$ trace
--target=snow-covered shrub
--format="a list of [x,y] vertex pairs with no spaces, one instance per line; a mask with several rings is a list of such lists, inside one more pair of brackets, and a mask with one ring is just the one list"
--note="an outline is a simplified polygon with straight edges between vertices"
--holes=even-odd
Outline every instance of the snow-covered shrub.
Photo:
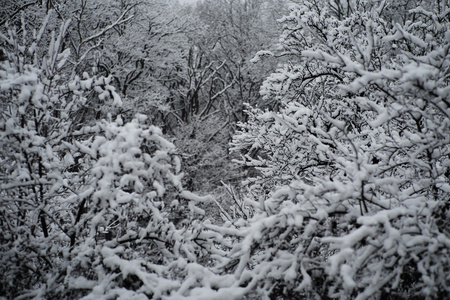
[[[266,79],[261,91],[269,102],[279,102],[277,112],[249,108],[249,120],[234,137],[233,150],[244,155],[240,163],[255,175],[244,182],[249,191],[241,204],[246,219],[233,220],[217,225],[195,218],[204,211],[195,204],[211,201],[211,196],[200,197],[182,188],[180,163],[174,152],[174,146],[163,137],[159,128],[146,124],[144,115],[138,115],[130,122],[124,122],[118,108],[122,102],[107,78],[86,74],[76,77],[65,62],[71,58],[63,43],[68,23],[62,24],[59,34],[49,34],[48,44],[42,39],[48,19],[40,30],[29,35],[26,27],[1,34],[2,58],[0,65],[0,260],[0,295],[12,298],[83,299],[191,299],[400,298],[421,297],[441,299],[449,293],[450,135],[450,99],[449,78],[450,28],[448,20],[448,3],[423,1],[423,6],[404,5],[406,11],[397,11],[390,1],[312,1],[292,6],[291,14],[282,19],[285,29],[278,55],[291,61]],[[96,100],[110,114],[99,121],[88,112]]]
[[[180,161],[174,154],[174,146],[163,137],[159,128],[145,124],[145,116],[139,114],[132,122],[124,123],[120,116],[111,116],[121,104],[121,99],[109,84],[110,78],[91,76],[84,73],[81,78],[64,69],[70,54],[63,43],[69,23],[62,23],[59,33],[52,33],[48,45],[43,38],[50,15],[44,21],[41,29],[28,34],[25,24],[21,31],[9,27],[6,34],[0,34],[6,59],[0,62],[0,98],[2,102],[0,113],[0,281],[0,295],[10,298],[89,299],[101,297],[129,299],[138,298],[160,298],[171,291],[182,287],[180,280],[189,273],[185,266],[196,263],[211,246],[196,217],[203,212],[195,203],[211,200],[209,197],[199,197],[183,189],[181,183]],[[98,121],[86,118],[83,114],[91,101],[100,101],[111,110],[107,120]]]
[[[76,150],[68,146],[72,138],[73,124],[70,115],[84,105],[86,99],[83,95],[80,78],[70,80],[64,76],[62,70],[69,55],[69,51],[60,51],[61,46],[68,23],[62,24],[59,35],[52,34],[46,53],[42,55],[45,42],[41,43],[46,37],[46,27],[49,21],[48,16],[40,30],[29,33],[23,18],[21,32],[13,28],[0,35],[6,60],[1,62],[0,74],[2,107],[0,112],[1,210],[1,250],[2,294],[12,296],[26,288],[32,288],[42,279],[60,254],[59,243],[69,243],[64,240],[55,244],[54,240],[61,240],[64,234],[69,237],[66,217],[72,205],[61,200],[76,192],[80,180],[73,170],[79,168]],[[86,88],[88,82],[82,82]]]
[[[290,63],[273,73],[262,86],[262,95],[280,100],[283,108],[277,113],[249,108],[249,121],[242,125],[233,142],[234,151],[245,152],[240,164],[257,169],[256,176],[245,181],[254,199],[253,204],[259,211],[249,223],[246,235],[233,251],[237,256],[228,263],[236,265],[235,277],[252,292],[274,298],[311,297],[351,298],[364,299],[388,294],[399,298],[414,296],[440,298],[449,293],[449,252],[450,238],[448,229],[450,185],[450,94],[448,73],[450,53],[450,31],[447,2],[425,3],[403,12],[392,10],[390,1],[335,1],[329,4],[325,1],[304,1],[298,5],[293,5],[290,14],[282,19],[285,27],[278,56],[290,57]],[[261,55],[271,54],[264,50]]]

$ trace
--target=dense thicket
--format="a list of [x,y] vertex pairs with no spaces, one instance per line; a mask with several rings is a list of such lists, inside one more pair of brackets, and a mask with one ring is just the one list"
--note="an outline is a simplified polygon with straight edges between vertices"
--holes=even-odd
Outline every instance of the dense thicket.
[[[449,173],[450,109],[448,81],[450,35],[448,2],[441,1],[416,3],[403,12],[389,2],[357,1],[335,1],[330,4],[320,1],[302,1],[281,21],[285,24],[280,53],[261,52],[257,55],[288,55],[290,62],[268,77],[261,89],[264,97],[277,98],[283,103],[278,113],[249,108],[250,120],[242,125],[233,142],[235,151],[246,151],[240,163],[258,170],[258,174],[245,182],[250,191],[249,196],[258,212],[250,226],[255,229],[240,243],[239,274],[252,279],[251,283],[269,295],[280,294],[286,297],[376,298],[387,296],[397,298],[424,297],[441,298],[448,294],[449,250]],[[245,276],[245,266],[252,265]]]
[[[93,298],[98,296],[129,299],[136,295],[136,290],[150,298],[158,298],[172,288],[174,279],[164,272],[188,260],[196,261],[201,256],[203,239],[194,226],[194,216],[203,213],[194,203],[206,200],[183,190],[181,183],[180,160],[174,153],[174,146],[163,137],[160,128],[145,124],[146,116],[138,113],[132,121],[124,122],[118,111],[122,105],[122,100],[111,85],[112,77],[92,76],[86,72],[80,77],[64,71],[65,65],[70,58],[70,51],[61,47],[70,22],[62,22],[59,32],[52,32],[49,38],[45,33],[51,16],[50,11],[41,28],[28,34],[24,19],[22,30],[10,29],[3,37],[6,59],[1,64],[1,165],[1,274],[0,294],[9,298]],[[106,118],[98,121],[80,119],[89,105],[101,101]],[[173,273],[182,277],[182,272]]]
[[0,25],[0,297],[23,299],[374,299],[444,298],[450,291],[450,203],[450,93],[448,72],[450,67],[450,2],[444,1],[297,0],[289,3],[271,0],[206,0],[190,8],[171,1],[49,1],[9,3],[0,14],[8,20]]

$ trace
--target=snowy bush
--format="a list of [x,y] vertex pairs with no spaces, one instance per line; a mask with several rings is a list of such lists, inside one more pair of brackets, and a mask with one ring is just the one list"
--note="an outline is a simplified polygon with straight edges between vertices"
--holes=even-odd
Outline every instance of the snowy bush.
[[[180,161],[174,154],[174,146],[163,137],[159,128],[145,124],[145,116],[139,114],[132,122],[124,123],[120,116],[111,116],[121,104],[121,99],[109,83],[110,78],[90,76],[84,72],[81,78],[64,69],[70,52],[63,49],[63,42],[69,22],[62,24],[58,34],[52,33],[48,44],[41,38],[47,33],[46,26],[50,18],[49,14],[40,30],[30,34],[26,31],[25,20],[21,31],[11,28],[1,37],[6,58],[0,65],[1,93],[2,107],[0,113],[0,168],[1,172],[0,233],[0,295],[12,298],[93,299],[99,297],[129,299],[158,298],[181,286],[180,279],[189,272],[184,267],[190,263],[195,264],[209,248],[209,237],[204,235],[195,217],[204,213],[195,203],[210,201],[210,197],[200,197],[184,190],[181,185]],[[85,108],[99,100],[110,112],[108,119],[99,121],[87,118]],[[49,49],[42,54],[35,50]]]
[[249,108],[249,120],[233,140],[233,149],[244,154],[240,164],[256,169],[258,175],[246,181],[259,212],[250,223],[249,232],[236,248],[239,255],[236,277],[258,294],[289,299],[300,296],[362,299],[390,295],[395,298],[421,297],[440,298],[449,293],[449,230],[450,105],[448,71],[449,64],[450,30],[448,19],[448,3],[440,2],[414,7],[400,15],[391,10],[390,1],[334,1],[330,4],[320,1],[305,1],[291,7],[291,14],[282,19],[285,29],[281,42],[280,56],[290,57],[290,62],[267,79],[262,88],[263,97],[273,97],[282,102],[283,108],[278,112],[265,111]]
[[[274,55],[286,62],[264,82],[260,92],[276,111],[248,107],[248,122],[240,124],[240,131],[234,136],[232,150],[243,155],[240,164],[249,170],[244,186],[248,192],[236,201],[240,209],[237,220],[222,208],[225,224],[217,225],[203,218],[205,206],[214,201],[210,195],[201,197],[183,189],[181,167],[173,145],[164,138],[160,129],[147,124],[146,116],[138,114],[128,123],[120,113],[122,101],[110,83],[110,77],[76,73],[66,62],[71,56],[64,43],[69,22],[62,23],[59,33],[48,33],[48,16],[41,29],[29,33],[24,19],[20,29],[11,28],[0,34],[2,55],[0,66],[0,261],[0,295],[10,298],[79,299],[321,299],[418,298],[441,299],[449,294],[450,204],[450,99],[449,76],[450,31],[447,2],[412,1],[330,1],[312,0],[291,6],[290,14],[281,20],[285,29],[280,41],[279,53],[264,51],[257,56]],[[226,186],[234,198],[233,188]]]

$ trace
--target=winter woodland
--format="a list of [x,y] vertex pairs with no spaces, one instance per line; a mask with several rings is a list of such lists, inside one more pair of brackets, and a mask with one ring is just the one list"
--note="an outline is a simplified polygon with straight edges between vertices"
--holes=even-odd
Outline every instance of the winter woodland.
[[0,299],[193,299],[273,299],[445,299],[450,293],[450,0],[202,0],[190,5],[171,0],[73,0],[3,1],[0,14]]

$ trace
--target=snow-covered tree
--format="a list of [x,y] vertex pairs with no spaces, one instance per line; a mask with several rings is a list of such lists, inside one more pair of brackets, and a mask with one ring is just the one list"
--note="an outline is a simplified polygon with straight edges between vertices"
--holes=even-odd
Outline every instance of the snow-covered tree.
[[449,292],[449,219],[450,105],[448,76],[450,43],[449,7],[446,1],[416,3],[405,11],[398,11],[391,1],[300,1],[282,21],[285,26],[280,53],[261,51],[255,60],[267,55],[289,57],[290,61],[267,79],[262,88],[263,97],[277,99],[282,107],[280,113],[249,108],[249,119],[234,138],[234,150],[244,154],[241,163],[257,174],[247,180],[251,204],[260,212],[249,222],[248,232],[235,249],[236,277],[253,292],[262,295],[288,298],[301,296],[362,299],[390,295],[397,298],[420,297],[441,298]]
[[[0,96],[0,295],[12,298],[224,299],[371,298],[443,298],[449,293],[450,205],[450,98],[449,79],[450,27],[448,2],[345,0],[304,0],[291,7],[290,14],[283,18],[284,29],[278,52],[261,51],[254,61],[269,55],[285,64],[267,78],[260,89],[265,103],[272,103],[273,111],[248,107],[248,122],[242,124],[231,145],[250,177],[243,183],[248,192],[236,200],[238,221],[225,208],[218,206],[227,221],[222,226],[197,217],[205,213],[197,204],[211,201],[211,196],[201,197],[183,189],[180,162],[174,147],[143,114],[122,115],[122,99],[112,85],[113,77],[74,70],[69,64],[68,21],[47,17],[41,29],[26,25],[25,18],[16,22],[21,28],[9,27],[1,31]],[[211,87],[209,97],[226,88],[226,66],[207,56],[194,46],[187,58],[187,79]],[[181,124],[189,138],[205,120],[198,117],[212,98],[205,97]],[[184,99],[195,100],[195,89],[182,84],[175,87]],[[228,103],[230,94],[223,92],[212,105],[211,112]],[[245,20],[233,19],[234,31],[246,36]],[[201,141],[205,145],[219,135],[213,127],[213,118],[207,118],[211,135]],[[243,11],[252,12],[258,1],[240,1]],[[93,107],[100,109],[99,117],[87,118]],[[240,197],[228,186],[234,198]],[[46,30],[61,26],[59,31]]]
[[186,157],[184,169],[193,189],[214,190],[222,195],[228,194],[221,185],[221,181],[229,183],[238,181],[242,175],[231,161],[231,156],[228,151],[228,144],[236,127],[236,122],[244,120],[247,116],[243,113],[244,101],[261,104],[259,92],[259,87],[271,68],[268,60],[258,64],[253,64],[249,61],[261,47],[269,46],[276,40],[279,33],[276,21],[278,14],[285,6],[284,1],[237,1],[222,0],[198,2],[196,6],[190,10],[191,17],[198,25],[187,34],[191,45],[185,62],[180,65],[181,69],[176,78],[168,78],[167,83],[171,92],[171,110],[167,113],[169,121],[175,116],[179,123],[174,131],[177,145]]
[[[183,266],[196,263],[210,247],[209,237],[202,233],[196,216],[204,213],[195,203],[211,200],[207,197],[199,197],[183,189],[181,183],[180,161],[174,153],[174,146],[163,137],[160,129],[146,124],[144,115],[137,115],[132,122],[124,122],[116,109],[122,105],[122,100],[110,84],[111,77],[97,77],[84,73],[81,78],[63,70],[71,52],[62,45],[70,22],[63,23],[59,31],[51,33],[48,43],[42,37],[51,18],[49,14],[40,29],[29,32],[23,18],[21,31],[13,27],[0,36],[5,57],[0,64],[0,180],[0,273],[0,295],[12,298],[79,298],[92,299],[100,297],[131,299],[139,297],[157,299],[182,286],[181,280],[187,273]],[[79,117],[85,107],[98,100],[103,101],[103,109],[108,110],[108,118],[100,121],[81,122]]]
[[249,62],[255,53],[263,48],[273,46],[280,32],[276,21],[286,9],[285,1],[269,0],[219,0],[215,1],[207,0],[199,3],[196,8],[196,12],[203,23],[207,31],[192,39],[210,60],[217,60],[226,62],[224,70],[228,76],[234,79],[233,86],[228,92],[229,97],[227,113],[232,115],[236,122],[246,117],[242,115],[243,103],[248,102],[252,104],[258,103],[262,106],[259,88],[272,66],[269,60],[259,64],[253,64]]

